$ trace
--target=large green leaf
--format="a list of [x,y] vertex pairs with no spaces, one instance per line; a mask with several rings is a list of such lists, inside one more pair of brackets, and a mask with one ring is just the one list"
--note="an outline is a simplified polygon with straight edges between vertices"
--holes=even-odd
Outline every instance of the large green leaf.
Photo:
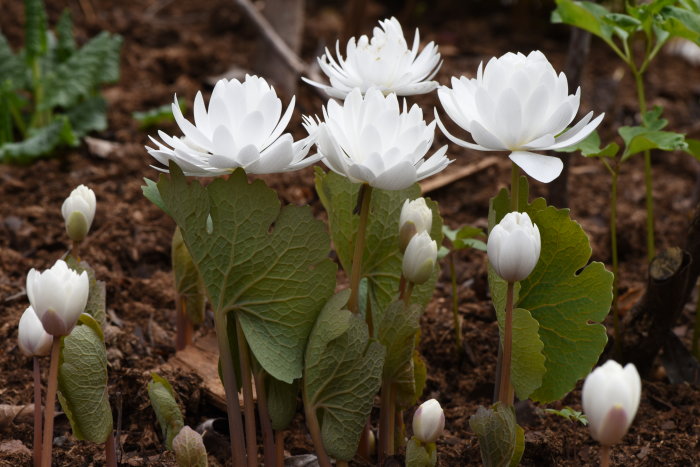
[[103,32],[92,39],[63,62],[47,72],[44,78],[45,97],[39,110],[47,110],[56,107],[69,108],[96,91],[98,84],[116,81],[119,76],[118,72],[119,52],[122,40],[119,36],[111,35],[107,32]]
[[[383,310],[397,297],[402,268],[402,257],[398,247],[399,243],[398,236],[400,211],[406,199],[414,199],[420,196],[420,187],[415,184],[404,190],[392,191],[372,189],[369,220],[367,226],[365,248],[362,263],[362,276],[368,279],[369,302],[372,310]],[[316,187],[319,197],[328,213],[331,234],[336,252],[343,268],[350,274],[352,263],[354,241],[359,223],[359,215],[355,213],[360,184],[350,182],[347,178],[332,172],[324,173],[322,169],[316,167]],[[415,287],[411,299],[415,303],[426,304],[432,297],[438,272],[436,267],[433,277],[425,283]],[[442,220],[438,213],[437,203],[426,198],[427,205],[433,212],[433,223],[430,234],[439,246],[442,242]]]
[[344,290],[331,298],[321,312],[310,336],[306,352],[303,391],[306,413],[319,418],[323,443],[328,454],[340,460],[351,460],[355,455],[360,436],[372,408],[374,397],[380,386],[385,351],[380,343],[370,338],[366,325],[362,317],[343,309],[349,297],[349,290]]
[[700,45],[700,13],[692,11],[688,9],[672,6],[665,6],[661,13],[661,27],[665,30],[669,32],[672,36],[681,37]]
[[89,133],[93,131],[101,131],[107,129],[106,102],[102,96],[97,95],[88,98],[80,102],[68,110],[66,114],[70,121],[74,132],[77,137],[81,138]]
[[9,89],[20,89],[26,86],[27,82],[28,70],[26,66],[19,57],[13,53],[7,40],[1,33],[0,35],[0,84],[9,81],[10,84]]
[[[314,218],[309,207],[287,206],[281,209],[277,194],[260,180],[248,184],[244,170],[237,170],[227,180],[218,179],[205,187],[198,182],[188,183],[176,164],[171,164],[169,177],[162,175],[157,185],[163,205],[181,229],[183,238],[204,281],[211,304],[217,316],[234,312],[255,357],[264,369],[275,378],[290,383],[302,375],[303,356],[306,341],[318,314],[335,287],[336,265],[328,258],[329,240],[324,224]],[[206,227],[211,221],[211,230]]]
[[56,25],[56,37],[55,56],[59,63],[65,61],[77,49],[73,34],[73,28],[71,16],[69,9],[65,9],[62,13]]
[[108,384],[106,349],[100,324],[89,315],[83,314],[71,334],[63,338],[58,378],[59,401],[71,424],[74,436],[80,440],[87,440],[97,443],[104,443],[113,428],[112,415],[108,395]]
[[[599,262],[588,263],[591,253],[588,238],[579,224],[570,218],[568,209],[559,209],[549,206],[540,198],[528,204],[524,201],[528,195],[527,180],[522,176],[519,190],[521,197],[520,210],[528,213],[532,220],[539,228],[542,244],[539,262],[529,277],[520,282],[520,288],[516,287],[516,306],[528,311],[539,324],[539,336],[544,346],[543,350],[546,372],[542,378],[542,384],[530,397],[543,403],[559,399],[572,389],[577,381],[588,374],[597,361],[607,341],[605,327],[601,323],[609,311],[612,300],[612,287],[613,275]],[[493,199],[488,221],[491,227],[510,211],[510,198],[505,188]],[[489,277],[490,288],[499,316],[502,316],[506,286],[504,281],[492,273]],[[514,350],[513,359],[514,368],[519,357]]]
[[175,398],[175,393],[171,385],[167,380],[155,373],[152,373],[152,379],[148,384],[148,395],[162,431],[163,438],[167,449],[173,449],[173,440],[183,427],[184,423],[183,417]]
[[605,7],[592,2],[586,1],[556,0],[557,8],[552,12],[551,21],[554,23],[563,23],[583,29],[599,37],[608,43],[612,43],[613,32],[615,32],[614,27],[604,20],[604,17],[610,13]]

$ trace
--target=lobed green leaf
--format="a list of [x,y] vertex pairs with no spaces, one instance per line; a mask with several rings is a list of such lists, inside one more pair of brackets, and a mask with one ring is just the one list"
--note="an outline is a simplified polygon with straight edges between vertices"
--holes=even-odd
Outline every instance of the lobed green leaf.
[[[518,429],[513,408],[504,406],[497,402],[490,408],[479,407],[476,413],[469,418],[469,425],[478,437],[482,461],[484,467],[501,467],[512,465],[512,461],[517,455],[516,447],[518,447]],[[522,451],[518,454],[522,455]]]
[[69,120],[65,117],[58,117],[51,124],[33,131],[29,137],[23,141],[14,143],[8,143],[0,146],[0,162],[7,163],[28,163],[38,158],[49,154],[57,147],[61,145],[76,145],[78,141],[73,131]]
[[43,0],[24,0],[25,12],[25,58],[28,64],[32,63],[47,52],[47,34],[48,28],[46,11],[45,10]]
[[184,426],[184,421],[179,407],[175,399],[175,393],[172,387],[168,381],[155,373],[150,374],[152,378],[148,385],[148,395],[162,431],[163,438],[167,449],[173,450],[173,440]]

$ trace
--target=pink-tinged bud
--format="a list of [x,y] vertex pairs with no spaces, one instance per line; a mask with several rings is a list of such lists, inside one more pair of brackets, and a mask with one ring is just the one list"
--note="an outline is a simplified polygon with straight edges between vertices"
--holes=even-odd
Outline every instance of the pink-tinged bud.
[[29,300],[31,305],[46,331],[53,336],[64,336],[70,334],[78,319],[85,309],[89,293],[89,281],[87,272],[83,271],[80,275],[69,267],[63,260],[58,260],[51,268],[41,273],[33,268],[28,274],[26,287]]
[[52,347],[53,337],[45,331],[43,326],[31,305],[25,311],[20,319],[18,329],[18,344],[20,349],[26,356],[33,357],[44,356],[49,354]]
[[438,401],[434,399],[430,399],[419,406],[413,417],[413,428],[414,436],[423,443],[434,443],[444,430],[445,420],[444,413]]
[[427,205],[423,197],[411,201],[405,200],[400,214],[399,227],[399,237],[400,251],[403,253],[413,236],[424,231],[430,232],[432,225],[432,211]]
[[639,405],[641,393],[641,381],[635,366],[628,363],[624,368],[612,359],[589,374],[584,383],[582,391],[582,401],[583,409],[588,419],[591,436],[602,445],[609,446],[619,443],[627,432],[636,414]]

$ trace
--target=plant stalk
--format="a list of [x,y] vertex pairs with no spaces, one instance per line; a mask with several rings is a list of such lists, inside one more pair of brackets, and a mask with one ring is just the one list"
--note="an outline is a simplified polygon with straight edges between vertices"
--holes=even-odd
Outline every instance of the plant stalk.
[[331,467],[331,463],[323,444],[320,428],[316,414],[316,411],[311,401],[310,402],[304,393],[304,406],[307,425],[316,451],[317,459],[320,467]]
[[613,276],[613,295],[612,306],[614,335],[615,339],[614,344],[614,354],[619,357],[621,354],[621,338],[618,297],[619,290],[619,264],[617,238],[617,198],[618,184],[619,166],[616,162],[615,168],[612,172],[611,185],[610,212],[610,234]]
[[511,173],[511,211],[519,211],[519,185],[520,169],[517,165],[513,163]]
[[[646,197],[646,203],[647,217],[646,221],[647,237],[647,256],[649,263],[655,256],[654,223],[653,189],[653,185],[651,163],[651,153],[649,149],[644,152],[644,174]],[[647,112],[647,105],[643,80],[643,73],[633,68],[633,73],[635,81],[639,106],[642,116]]]
[[115,432],[111,431],[105,443],[105,447],[106,467],[117,467],[117,461],[115,441],[114,433]]
[[52,345],[49,375],[47,383],[47,392],[45,409],[44,414],[44,427],[43,440],[41,459],[41,467],[47,467],[51,466],[52,458],[52,448],[56,394],[57,390],[58,374],[62,337],[54,335]]
[[507,289],[507,296],[505,312],[504,335],[503,344],[502,363],[499,388],[499,400],[504,406],[511,407],[513,404],[513,394],[511,390],[511,383],[510,379],[512,352],[512,337],[513,315],[513,306],[514,282],[508,282]]
[[698,283],[698,289],[696,306],[694,327],[692,341],[692,353],[699,362],[700,360],[700,280]]
[[267,400],[267,394],[265,384],[265,373],[262,369],[253,374],[256,389],[258,408],[258,412],[260,420],[263,442],[264,457],[265,465],[276,465],[276,457],[275,438],[268,409]]
[[186,298],[177,293],[176,302],[176,350],[182,350],[187,346],[192,344],[193,329],[193,325],[187,314]]
[[274,462],[275,467],[284,467],[284,431],[280,430],[275,432],[275,464]]
[[379,439],[381,446],[379,460],[379,464],[382,465],[387,456],[393,456],[394,452],[395,413],[395,393],[391,380],[384,379],[382,383],[381,394],[380,421],[380,426]]
[[217,314],[215,317],[215,326],[219,349],[223,380],[226,397],[227,411],[230,436],[232,461],[234,467],[244,467],[246,464],[246,454],[241,410],[239,401],[237,388],[238,388],[231,351],[229,345],[227,331],[227,318],[225,314]]
[[455,349],[458,356],[461,353],[462,347],[462,339],[461,320],[458,307],[459,303],[457,280],[453,254],[452,251],[449,255],[449,261],[451,280],[452,308],[453,322],[455,342]]
[[605,446],[601,445],[599,451],[600,467],[609,467],[610,463],[610,446]]
[[239,321],[236,317],[236,326],[237,340],[242,381],[242,390],[244,402],[246,444],[247,458],[249,467],[254,467],[258,466],[257,455],[256,424],[255,419],[255,402],[253,398],[252,387],[250,357],[248,345]]
[[42,411],[41,388],[41,379],[39,358],[35,355],[33,358],[33,371],[34,393],[34,439],[33,443],[34,459],[34,467],[40,467],[41,461],[42,433]]
[[358,204],[360,207],[360,216],[358,228],[354,244],[354,250],[350,282],[351,294],[348,303],[348,307],[351,312],[355,313],[359,313],[359,288],[362,272],[362,259],[364,252],[364,248],[366,231],[369,214],[372,189],[371,185],[363,184],[360,188],[358,195]]

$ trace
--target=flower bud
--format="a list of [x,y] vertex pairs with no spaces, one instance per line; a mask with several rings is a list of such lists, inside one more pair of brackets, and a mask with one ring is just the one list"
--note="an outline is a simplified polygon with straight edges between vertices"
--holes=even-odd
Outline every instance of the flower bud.
[[64,336],[70,334],[78,319],[85,309],[89,293],[89,281],[87,272],[78,273],[69,268],[63,260],[58,260],[51,268],[41,273],[35,269],[30,270],[27,277],[26,289],[30,303],[46,332],[54,336]]
[[433,272],[437,258],[437,243],[431,239],[429,233],[424,231],[413,236],[408,245],[404,254],[403,261],[403,275],[409,281],[415,284],[421,284],[427,281]]
[[432,224],[432,211],[426,204],[425,199],[421,197],[413,201],[405,200],[400,214],[399,227],[399,237],[400,251],[403,253],[411,239],[414,235],[424,231],[430,232]]
[[624,367],[612,360],[608,360],[606,363],[592,371],[585,380],[582,391],[582,401],[583,409],[588,419],[591,436],[603,446],[610,446],[620,442],[628,430],[636,414],[639,405],[641,392],[641,381],[635,366],[630,363]]
[[540,234],[537,226],[532,223],[527,213],[510,212],[490,232],[487,245],[487,252],[490,263],[500,277],[509,282],[513,282],[522,280],[529,276],[538,262],[541,246]]
[[445,420],[444,413],[438,401],[434,399],[430,399],[419,406],[415,412],[413,418],[413,428],[414,436],[423,443],[434,443],[444,430]]
[[67,197],[62,206],[62,213],[65,223],[68,236],[74,241],[78,242],[83,240],[87,234],[93,221],[96,207],[96,198],[94,192],[89,188],[83,185],[80,185],[72,191],[68,198]]
[[43,326],[31,305],[24,312],[20,319],[18,329],[18,344],[20,349],[26,356],[33,357],[44,356],[49,354],[52,347],[53,337],[45,331]]

